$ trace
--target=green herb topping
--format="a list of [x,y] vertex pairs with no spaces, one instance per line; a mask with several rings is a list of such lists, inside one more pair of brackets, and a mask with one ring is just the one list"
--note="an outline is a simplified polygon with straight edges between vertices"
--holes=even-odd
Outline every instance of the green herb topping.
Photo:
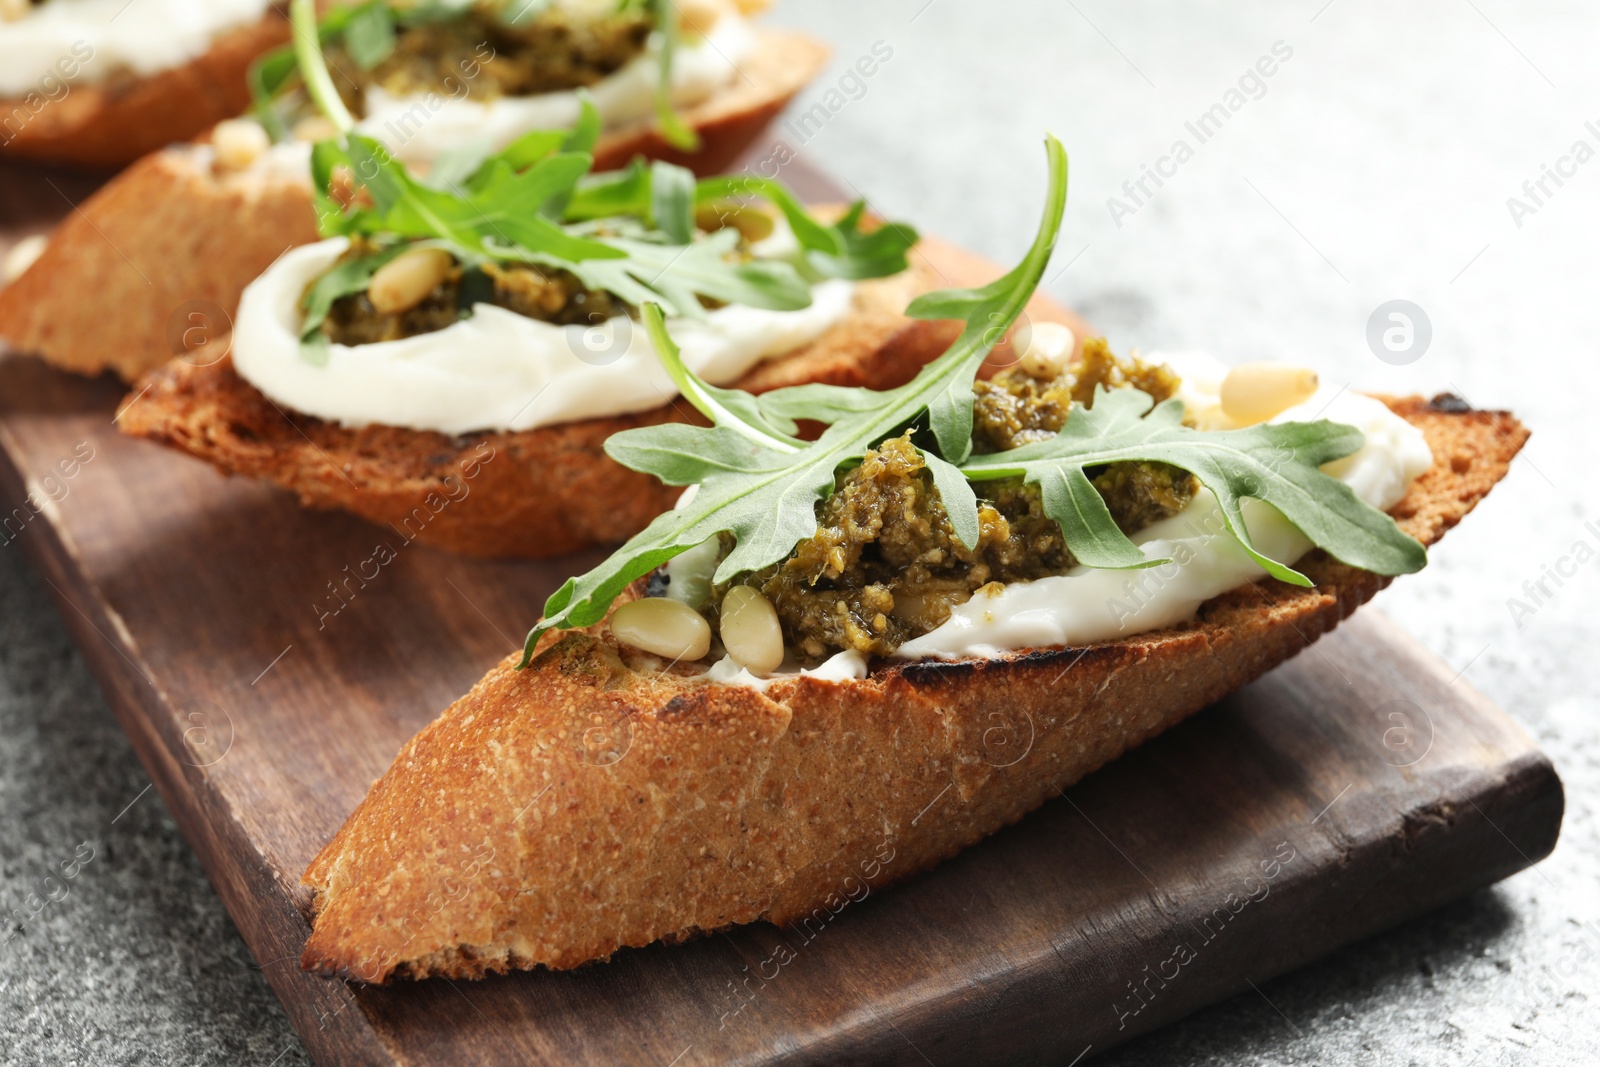
[[[1016,268],[984,288],[927,294],[907,309],[915,317],[960,319],[967,325],[954,345],[903,387],[884,392],[819,385],[785,388],[757,396],[705,384],[684,366],[654,305],[643,312],[657,351],[682,393],[712,423],[709,427],[669,424],[621,432],[607,441],[606,452],[621,464],[672,484],[701,486],[686,506],[660,516],[592,571],[570,580],[547,600],[544,617],[528,634],[522,664],[526,666],[540,637],[550,630],[594,625],[627,586],[682,553],[720,535],[727,550],[712,580],[719,585],[776,564],[819,530],[817,508],[835,489],[837,476],[891,439],[910,431],[958,541],[969,549],[980,543],[980,516],[975,485],[1019,477],[1038,488],[1047,517],[1059,525],[1071,556],[1091,566],[1121,569],[1160,566],[1166,559],[1147,559],[1118,527],[1087,470],[1131,462],[1161,463],[1192,474],[1219,499],[1230,532],[1273,577],[1304,587],[1312,583],[1296,570],[1260,555],[1250,543],[1239,505],[1247,497],[1273,504],[1319,547],[1350,565],[1387,575],[1417,571],[1426,563],[1423,547],[1318,466],[1356,451],[1364,440],[1359,430],[1327,421],[1265,425],[1221,433],[1183,426],[1181,401],[1158,404],[1138,388],[1097,389],[1092,407],[1075,404],[1057,435],[1003,452],[974,452],[974,378],[986,355],[1013,324],[1036,288],[1054,249],[1067,197],[1067,157],[1059,141],[1047,138],[1050,178],[1045,210],[1033,245]],[[814,442],[797,437],[797,419],[826,426]]]
[[[810,306],[812,284],[826,278],[870,279],[905,271],[917,232],[902,222],[865,230],[861,203],[830,224],[811,216],[783,186],[766,180],[716,178],[697,182],[689,171],[661,162],[591,175],[586,126],[575,132],[530,132],[499,154],[441,160],[426,181],[414,178],[376,141],[356,134],[316,145],[311,159],[322,235],[360,237],[369,252],[342,261],[313,285],[305,297],[301,339],[316,350],[329,309],[341,298],[365,290],[378,269],[405,249],[423,244],[443,248],[466,267],[500,263],[533,264],[569,273],[591,290],[608,292],[627,305],[660,304],[670,315],[702,317],[706,300],[774,310],[794,310]],[[736,195],[770,200],[788,221],[801,253],[789,259],[765,259],[740,254],[742,205],[729,198]]]
[[[778,181],[733,175],[697,181],[689,170],[662,162],[633,164],[620,172],[591,173],[592,151],[600,133],[599,115],[587,99],[573,131],[530,131],[496,154],[468,147],[438,160],[425,180],[412,175],[378,141],[352,132],[353,125],[309,32],[297,38],[307,88],[343,137],[317,143],[312,152],[312,180],[321,234],[360,238],[364,253],[344,259],[310,287],[303,301],[302,342],[306,357],[317,363],[326,357],[325,321],[338,300],[366,290],[377,270],[408,248],[426,244],[444,249],[465,268],[494,263],[532,264],[571,274],[590,290],[608,292],[627,305],[659,304],[670,315],[702,317],[705,301],[743,304],[770,310],[796,310],[810,305],[812,284],[826,278],[870,279],[905,271],[917,232],[903,222],[869,227],[859,202],[830,224],[815,217]],[[765,200],[782,214],[801,251],[790,260],[740,256],[741,222],[751,199]],[[309,28],[311,0],[294,0],[297,32]]]
[[679,39],[679,19],[667,0],[618,0],[612,9],[595,17],[569,15],[540,0],[516,0],[468,5],[431,0],[365,0],[328,9],[318,21],[313,10],[303,26],[296,20],[296,42],[261,57],[247,75],[255,115],[276,142],[289,139],[291,120],[305,115],[308,102],[328,110],[309,83],[319,75],[305,63],[304,49],[325,50],[339,78],[328,85],[354,113],[363,112],[367,89],[377,87],[395,96],[440,95],[481,100],[571,90],[593,85],[645,51],[651,32],[660,34],[656,107],[661,133],[675,148],[697,150],[698,137],[672,107],[672,66]]

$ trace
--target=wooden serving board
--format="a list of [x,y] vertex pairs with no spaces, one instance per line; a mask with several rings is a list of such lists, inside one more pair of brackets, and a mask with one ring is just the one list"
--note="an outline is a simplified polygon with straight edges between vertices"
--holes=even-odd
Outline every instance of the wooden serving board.
[[[1553,849],[1563,810],[1562,788],[1551,765],[1517,726],[1370,609],[1271,675],[1087,779],[1030,817],[929,873],[800,927],[751,926],[689,944],[623,951],[612,962],[565,973],[533,972],[469,983],[438,980],[379,988],[352,987],[302,974],[297,961],[308,930],[298,876],[408,739],[515,645],[556,583],[592,560],[484,563],[450,557],[344,515],[304,513],[289,496],[118,434],[112,422],[125,391],[111,380],[77,380],[15,355],[0,362],[0,550],[31,552],[123,727],[319,1064],[552,1064],[1071,1063],[1534,863]],[[0,241],[47,225],[90,187],[81,179],[0,169]],[[381,545],[396,558],[375,568]]]

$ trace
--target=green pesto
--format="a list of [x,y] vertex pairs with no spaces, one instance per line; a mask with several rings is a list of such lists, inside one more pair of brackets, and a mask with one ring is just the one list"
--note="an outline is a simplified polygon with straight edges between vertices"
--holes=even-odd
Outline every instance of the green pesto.
[[[921,454],[908,433],[868,452],[861,464],[838,477],[834,494],[817,506],[819,529],[781,562],[715,590],[718,603],[732,583],[756,586],[776,605],[788,647],[811,663],[842,649],[881,657],[948,620],[951,610],[986,584],[1027,581],[1065,572],[1077,564],[1057,523],[1044,513],[1038,490],[1013,478],[981,485],[979,543],[970,550],[959,541]],[[1095,387],[1143,389],[1160,401],[1176,392],[1178,380],[1167,367],[1116,357],[1097,339],[1055,378],[1041,381],[1016,368],[975,384],[974,448],[982,452],[1003,451],[1059,432],[1074,401],[1092,406]],[[1120,528],[1127,534],[1183,510],[1197,490],[1197,481],[1185,471],[1160,463],[1130,462],[1106,465],[1090,476]]]

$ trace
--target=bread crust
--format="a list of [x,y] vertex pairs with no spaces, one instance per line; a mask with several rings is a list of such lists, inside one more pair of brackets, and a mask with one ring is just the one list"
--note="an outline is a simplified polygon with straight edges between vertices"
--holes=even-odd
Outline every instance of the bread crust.
[[[296,493],[305,507],[344,509],[419,541],[471,556],[536,558],[570,552],[587,545],[621,542],[671,506],[681,491],[624,468],[603,455],[603,441],[619,430],[699,417],[687,403],[679,402],[641,413],[510,432],[457,436],[385,426],[352,429],[283,409],[238,375],[228,358],[204,367],[175,360],[140,381],[117,423],[124,432],[157,441],[211,462],[225,473],[264,478]],[[902,312],[912,298],[930,289],[987,282],[997,269],[936,240],[924,240],[924,251],[902,275],[860,284],[851,314],[817,341],[755,367],[736,384],[755,393],[807,381],[885,389],[904,382],[954,342],[960,323],[907,320]],[[1029,309],[1035,317],[1065,321],[1082,337],[1082,322],[1041,300]]]
[[[1026,814],[1074,781],[1288,659],[1333,627],[1390,581],[1312,552],[1299,566],[1317,585],[1307,590],[1268,580],[1213,598],[1190,623],[1084,648],[1031,650],[997,661],[878,663],[863,681],[780,680],[762,692],[631,670],[612,640],[598,632],[554,634],[527,671],[511,655],[410,743],[302,878],[313,891],[314,926],[301,961],[307,970],[380,983],[397,976],[471,978],[515,968],[567,968],[636,946],[758,920],[801,924],[861,892],[923,871]],[[1389,404],[1426,434],[1436,460],[1392,512],[1405,530],[1430,545],[1464,517],[1505,473],[1528,432],[1508,413],[1470,411],[1455,398],[1407,398]]]
[[24,100],[0,100],[0,119],[19,113],[30,116],[11,139],[0,144],[0,155],[91,168],[116,168],[169,144],[185,141],[244,111],[251,104],[246,74],[255,58],[291,40],[289,23],[278,10],[269,10],[259,21],[221,33],[206,52],[184,64],[140,78],[114,78],[104,83],[73,85],[67,95],[33,113]]
[[230,171],[213,167],[209,148],[184,144],[158,151],[138,161],[84,202],[56,228],[39,259],[15,281],[0,288],[0,338],[17,351],[36,354],[64,370],[91,375],[110,370],[127,382],[194,347],[196,328],[212,339],[227,334],[243,289],[288,249],[319,238],[307,184],[270,171]]
[[[0,337],[18,351],[34,354],[63,369],[91,375],[110,370],[129,382],[183,353],[184,317],[203,303],[212,335],[225,331],[245,287],[289,248],[319,239],[308,181],[275,170],[254,168],[239,173],[212,168],[208,151],[183,144],[144,157],[86,201],[60,224],[39,260],[11,285],[0,288]],[[827,60],[827,48],[805,35],[759,28],[758,45],[731,87],[683,114],[702,136],[702,150],[690,156],[669,147],[649,123],[608,132],[596,149],[596,170],[619,169],[637,155],[675,160],[705,176],[729,165]],[[243,100],[186,135],[243,110]],[[98,314],[83,315],[84,293],[93,293]],[[158,145],[181,138],[163,136]]]

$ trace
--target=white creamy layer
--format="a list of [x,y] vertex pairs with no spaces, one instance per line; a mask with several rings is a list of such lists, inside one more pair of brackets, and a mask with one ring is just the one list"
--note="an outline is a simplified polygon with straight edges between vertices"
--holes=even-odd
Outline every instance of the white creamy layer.
[[59,80],[88,83],[101,81],[119,69],[146,76],[184,64],[208,51],[214,38],[224,31],[261,19],[269,5],[268,0],[52,0],[14,22],[0,20],[0,98],[18,98],[35,91],[50,96]]
[[[571,90],[482,101],[467,99],[464,81],[453,93],[394,96],[374,86],[366,93],[366,115],[357,129],[383,142],[398,158],[409,163],[430,163],[449,150],[468,144],[486,144],[496,152],[528,131],[567,128],[577,123],[581,109],[579,93]],[[721,17],[706,38],[681,43],[672,60],[673,103],[681,108],[700,103],[738,76],[736,67],[755,47],[755,33],[745,19],[731,14]],[[656,34],[643,54],[587,89],[607,129],[653,118],[660,71],[659,59],[660,37]]]
[[814,668],[802,668],[792,662],[787,662],[770,676],[757,676],[730,656],[724,656],[710,667],[705,676],[710,681],[743,686],[762,691],[781,679],[799,676],[810,677],[820,681],[836,682],[865,679],[869,673],[867,658],[859,651],[849,650],[837,653]]
[[192,160],[197,170],[210,172],[219,177],[237,174],[247,175],[254,181],[269,179],[275,183],[293,183],[302,185],[309,191],[311,187],[310,174],[310,163],[313,144],[301,141],[287,141],[269,145],[246,169],[236,170],[222,166],[218,159],[218,153],[212,144],[205,142],[190,142],[171,145],[163,151],[182,155]]
[[[992,658],[1013,650],[1100,642],[1156,629],[1190,618],[1204,601],[1262,577],[1266,574],[1227,531],[1213,495],[1204,489],[1185,511],[1142,530],[1134,539],[1149,558],[1170,558],[1171,563],[1138,571],[1077,568],[1064,575],[1004,586],[993,596],[981,593],[956,608],[946,624],[899,647],[898,658]],[[1326,387],[1308,401],[1279,415],[1272,422],[1329,420],[1357,427],[1367,438],[1357,453],[1324,467],[1325,472],[1346,482],[1364,502],[1384,510],[1401,500],[1413,480],[1432,465],[1432,455],[1421,433],[1374,398]],[[1218,406],[1218,392],[1227,368],[1210,357],[1150,355],[1150,362],[1167,362],[1184,380],[1179,396],[1207,429],[1231,428]],[[1246,500],[1243,510],[1252,541],[1263,555],[1290,565],[1311,548],[1311,542],[1268,504]]]
[[[233,358],[238,373],[282,406],[349,426],[379,424],[458,434],[482,430],[515,430],[654,409],[677,395],[643,327],[622,315],[595,327],[550,325],[493,305],[477,304],[472,315],[442,330],[397,341],[352,346],[330,345],[326,366],[311,364],[299,352],[300,298],[308,284],[331,267],[349,245],[342,237],[290,250],[244,291],[235,324]],[[795,311],[770,311],[734,304],[709,312],[704,321],[672,319],[668,328],[688,367],[713,384],[729,384],[765,358],[788,352],[819,337],[848,313],[854,301],[854,283],[830,279],[814,287],[811,307]]]

